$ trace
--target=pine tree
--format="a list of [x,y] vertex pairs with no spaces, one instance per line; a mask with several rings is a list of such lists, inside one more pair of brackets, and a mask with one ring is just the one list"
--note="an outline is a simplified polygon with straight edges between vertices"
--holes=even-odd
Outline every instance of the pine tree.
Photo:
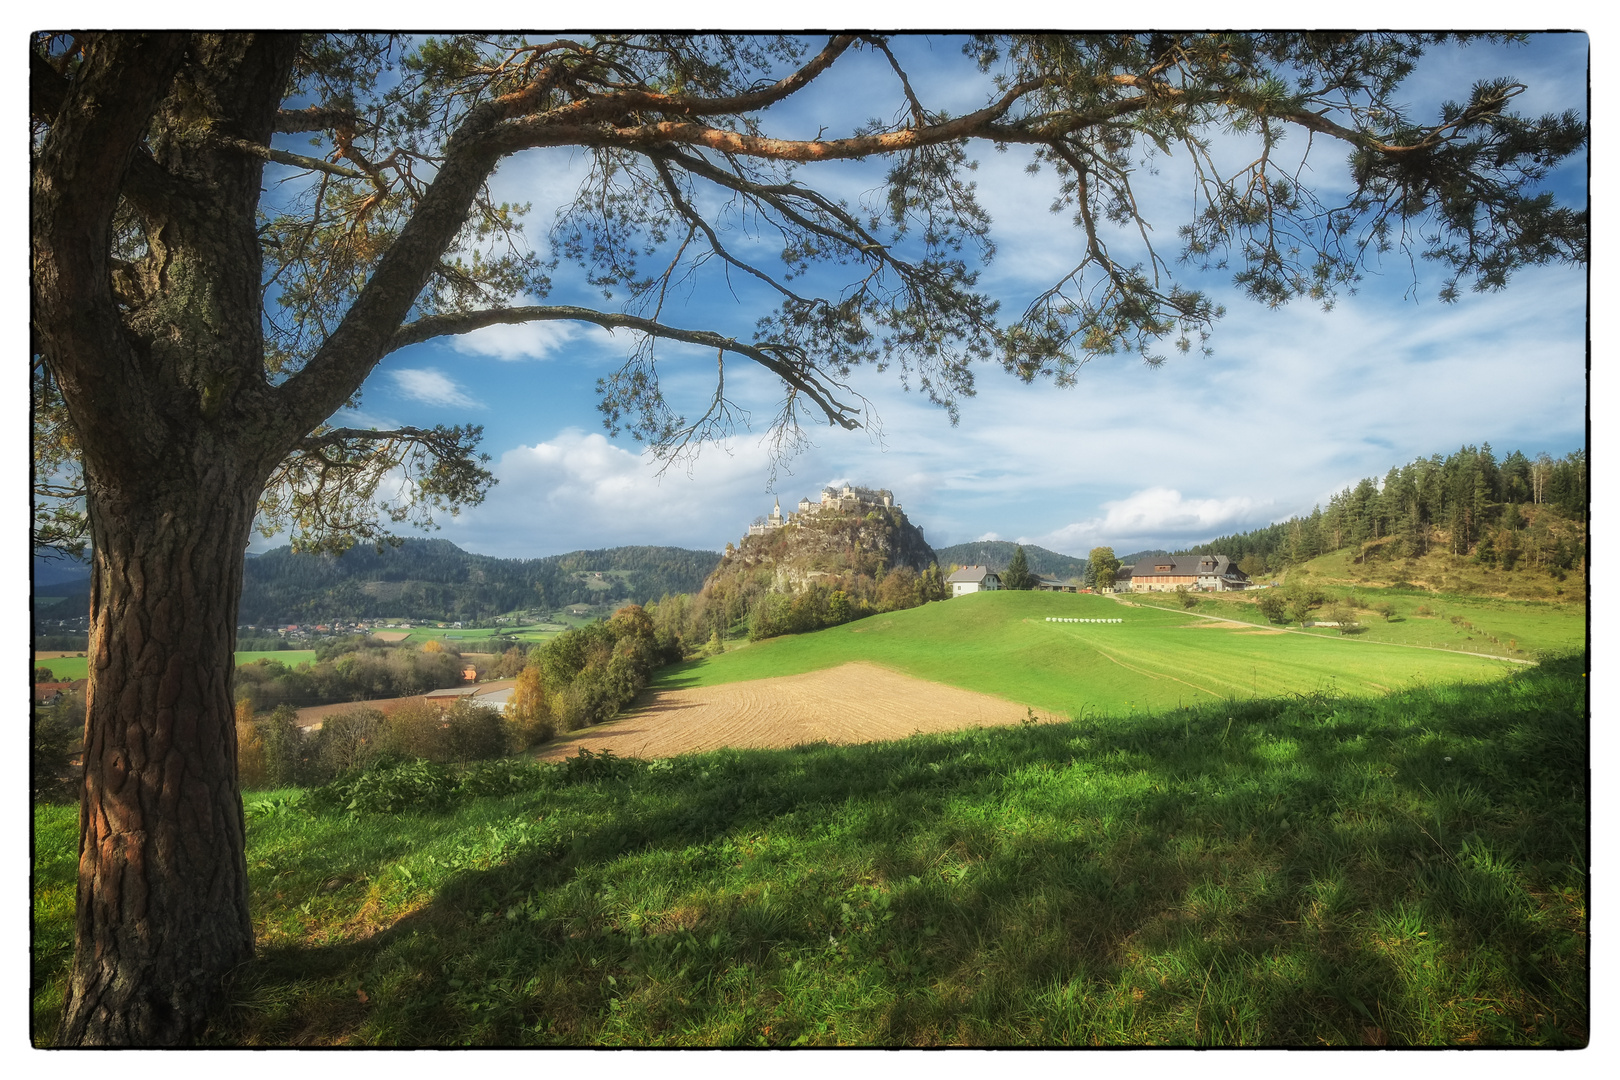
[[1022,546],[1017,546],[1007,569],[1001,576],[1003,588],[1013,590],[1030,590],[1036,581],[1029,571],[1027,557]]

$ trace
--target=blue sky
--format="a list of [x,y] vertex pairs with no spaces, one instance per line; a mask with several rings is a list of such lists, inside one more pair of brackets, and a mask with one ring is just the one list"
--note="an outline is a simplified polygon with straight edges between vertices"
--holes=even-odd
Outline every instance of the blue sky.
[[[1307,302],[1269,311],[1235,294],[1224,275],[1176,271],[1226,305],[1206,357],[1174,355],[1157,371],[1128,356],[1094,360],[1072,388],[1024,384],[985,366],[957,427],[923,398],[902,391],[894,375],[858,370],[855,387],[872,400],[882,432],[822,430],[771,487],[764,428],[776,400],[771,380],[735,361],[726,378],[758,422],[690,465],[663,472],[633,440],[607,438],[595,410],[594,381],[615,368],[632,344],[630,336],[563,324],[498,328],[412,347],[389,357],[367,383],[360,414],[344,423],[481,423],[498,483],[484,504],[446,521],[440,535],[471,551],[528,558],[586,547],[655,543],[716,549],[743,534],[751,518],[843,478],[890,488],[936,547],[986,537],[1026,541],[1080,556],[1099,543],[1124,551],[1193,543],[1309,510],[1341,487],[1417,457],[1487,440],[1496,450],[1563,453],[1584,444],[1586,276],[1584,269],[1551,268],[1522,272],[1506,292],[1438,302],[1439,269],[1399,258],[1326,313]],[[1065,216],[1050,215],[1051,177],[1024,174],[1025,157],[977,147],[979,194],[992,215],[998,252],[982,279],[1012,313],[1071,264],[1080,238]],[[1420,107],[1463,96],[1476,78],[1509,74],[1531,87],[1515,104],[1525,114],[1585,108],[1587,37],[1540,34],[1527,49],[1482,45],[1431,54],[1408,85],[1407,100]],[[858,120],[892,100],[893,78],[871,56],[854,56],[853,74],[766,116],[771,130],[810,135],[825,117]],[[533,203],[529,232],[537,245],[581,175],[583,156],[559,151],[524,154],[505,163],[493,183],[496,196]],[[769,306],[758,291],[710,278],[666,308],[667,322],[743,335]],[[962,79],[956,41],[916,38],[903,43],[920,94],[958,113],[977,106],[980,89]],[[1183,161],[1173,155],[1138,182],[1162,255],[1172,258],[1191,199]],[[715,359],[706,349],[659,345],[666,393],[691,412],[711,393]],[[878,187],[884,165],[872,161],[803,172],[800,179],[855,201]],[[1318,144],[1310,159],[1316,184],[1342,186],[1342,150]],[[1585,161],[1561,169],[1554,186],[1573,203],[1585,199]],[[602,302],[572,281],[564,264],[548,302]],[[1245,147],[1229,138],[1220,150],[1235,157]]]

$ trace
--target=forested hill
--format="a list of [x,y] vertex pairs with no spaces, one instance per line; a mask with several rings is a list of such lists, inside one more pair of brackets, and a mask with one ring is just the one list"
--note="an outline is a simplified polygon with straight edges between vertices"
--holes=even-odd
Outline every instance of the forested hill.
[[378,551],[363,544],[340,556],[295,554],[285,546],[246,561],[239,623],[259,625],[340,618],[397,618],[472,621],[516,610],[545,610],[578,603],[648,602],[668,593],[696,592],[720,559],[719,553],[668,547],[632,546],[575,552],[535,559],[503,559],[469,553],[443,539],[406,539],[400,547]]
[[[962,566],[983,565],[998,573],[1006,570],[1018,545],[1008,541],[977,541],[935,549],[941,569],[946,570],[954,563]],[[1034,545],[1023,545],[1030,572],[1064,580],[1072,578],[1083,579],[1087,560],[1060,554]]]
[[1556,460],[1546,453],[1532,460],[1518,450],[1498,460],[1488,442],[1392,468],[1383,478],[1369,477],[1331,497],[1328,507],[1256,530],[1221,537],[1176,553],[1229,555],[1251,576],[1271,572],[1344,548],[1357,548],[1357,560],[1415,558],[1439,551],[1510,569],[1568,569],[1585,564],[1589,485],[1586,452],[1578,449]]

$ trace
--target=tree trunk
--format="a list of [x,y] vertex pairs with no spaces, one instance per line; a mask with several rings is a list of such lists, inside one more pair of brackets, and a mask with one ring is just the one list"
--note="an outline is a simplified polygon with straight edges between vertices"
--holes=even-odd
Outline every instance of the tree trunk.
[[260,483],[217,455],[181,453],[163,478],[148,477],[135,492],[116,492],[92,483],[90,501],[94,554],[76,930],[78,944],[57,1039],[58,1045],[170,1045],[195,1038],[221,993],[223,979],[252,954],[242,810],[236,771],[236,737],[230,687],[243,558]]

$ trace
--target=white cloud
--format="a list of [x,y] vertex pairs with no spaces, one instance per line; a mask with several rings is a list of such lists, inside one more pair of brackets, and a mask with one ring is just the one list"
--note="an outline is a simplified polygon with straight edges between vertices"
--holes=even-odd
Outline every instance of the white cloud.
[[1158,540],[1193,536],[1202,537],[1241,529],[1263,519],[1263,510],[1271,505],[1243,496],[1224,498],[1187,499],[1178,490],[1162,487],[1152,487],[1134,492],[1125,498],[1101,503],[1105,516],[1070,524],[1036,540],[1040,545],[1061,550],[1078,550],[1097,544],[1136,546]]
[[466,395],[454,381],[435,368],[393,370],[389,373],[396,383],[396,388],[407,398],[428,404],[482,409],[488,406]]
[[573,550],[624,545],[665,545],[715,550],[741,537],[754,516],[770,511],[772,496],[765,491],[769,467],[765,454],[751,446],[708,447],[688,472],[677,466],[660,473],[650,452],[634,453],[613,444],[602,435],[568,428],[551,440],[507,450],[493,469],[499,481],[484,503],[445,523],[447,537],[481,553],[505,557],[536,557]]
[[558,322],[535,322],[511,325],[496,325],[451,338],[449,343],[455,351],[464,355],[484,356],[506,361],[547,358],[566,344],[582,336],[582,328],[577,324]]

